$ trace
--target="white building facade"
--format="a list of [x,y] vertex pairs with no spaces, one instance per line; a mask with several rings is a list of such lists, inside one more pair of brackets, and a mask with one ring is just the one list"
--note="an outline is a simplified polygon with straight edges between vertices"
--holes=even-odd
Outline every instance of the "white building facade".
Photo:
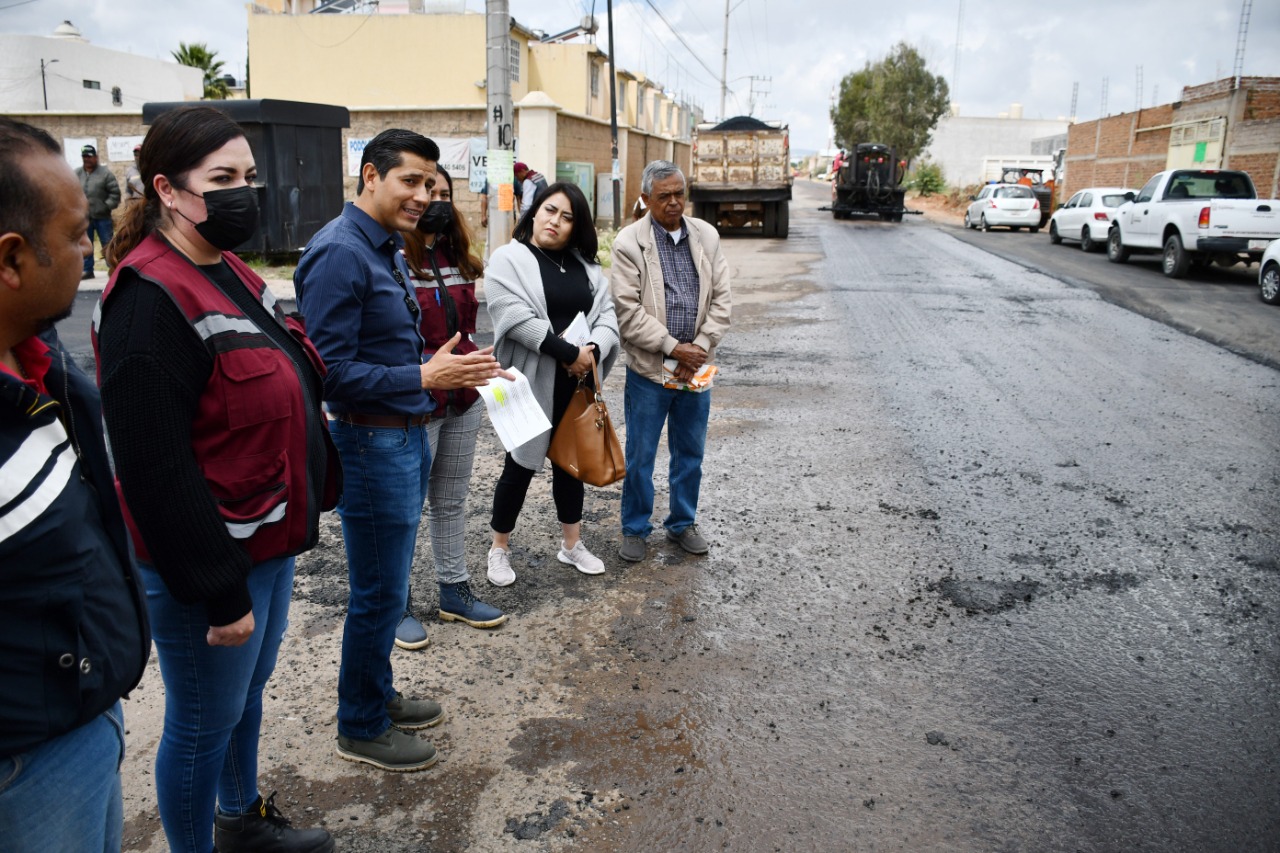
[[68,22],[63,22],[51,36],[0,34],[0,113],[29,114],[42,112],[107,114],[116,111],[125,114],[140,114],[143,103],[199,100],[203,93],[203,72],[198,69],[92,45]]
[[1020,118],[1020,111],[1015,110],[1011,116],[991,117],[976,117],[944,116],[934,130],[930,144],[919,159],[928,159],[942,168],[944,178],[951,187],[962,187],[983,182],[983,158],[1033,155],[1033,141],[1066,133],[1069,123],[1066,119],[1049,120]]

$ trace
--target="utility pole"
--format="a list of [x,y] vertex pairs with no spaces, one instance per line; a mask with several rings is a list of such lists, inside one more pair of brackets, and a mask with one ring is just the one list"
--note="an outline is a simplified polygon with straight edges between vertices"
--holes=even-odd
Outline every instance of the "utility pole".
[[[489,151],[514,150],[514,119],[509,80],[510,22],[508,0],[486,0],[487,120],[487,147]],[[496,164],[490,161],[487,167],[489,223],[486,238],[486,248],[488,255],[509,240],[511,219],[507,212],[498,210],[499,189],[502,184],[512,182],[513,176],[508,168],[500,175],[495,168]]]
[[723,42],[722,67],[719,117],[720,121],[725,121],[725,106],[727,91],[727,63],[729,32],[730,0],[726,0],[725,5],[724,37]]
[[621,227],[621,208],[617,113],[616,87],[617,73],[614,49],[614,24],[612,10],[612,0],[607,0],[608,28],[608,49],[610,72],[611,161],[611,168],[613,208],[613,228],[615,232]]
[[958,73],[962,43],[963,0],[959,0],[958,7],[957,24],[955,44],[955,54],[953,66],[953,75],[950,88],[951,100],[953,104],[958,104]]
[[[754,116],[756,103],[756,94],[755,85],[758,81],[764,83],[771,83],[771,77],[757,76],[753,75],[749,77],[749,106],[748,115]],[[765,95],[769,94],[768,90],[763,90],[758,94]]]
[[44,105],[44,110],[48,112],[48,104],[46,78],[45,72],[47,67],[59,61],[58,59],[53,59],[46,62],[42,57],[40,62],[42,90]]

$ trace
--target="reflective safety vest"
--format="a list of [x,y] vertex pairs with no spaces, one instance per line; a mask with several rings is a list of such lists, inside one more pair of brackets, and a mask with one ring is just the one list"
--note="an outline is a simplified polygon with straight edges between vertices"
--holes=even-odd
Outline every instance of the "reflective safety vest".
[[[189,260],[153,233],[142,241],[121,264],[162,289],[177,305],[213,357],[213,368],[198,405],[192,428],[192,449],[230,535],[241,543],[254,563],[299,553],[313,547],[318,538],[318,514],[336,505],[341,479],[339,464],[318,399],[313,401],[300,370],[314,370],[321,378],[326,371],[319,355],[296,319],[286,317],[263,280],[231,252],[222,254],[229,267],[271,314],[301,345],[310,363],[298,366],[268,335]],[[308,432],[320,429],[329,456],[323,483],[312,481],[307,463]],[[93,345],[100,364],[97,327],[118,278],[118,270],[104,291],[93,320]],[[127,522],[140,560],[150,562],[149,554],[121,493]]]

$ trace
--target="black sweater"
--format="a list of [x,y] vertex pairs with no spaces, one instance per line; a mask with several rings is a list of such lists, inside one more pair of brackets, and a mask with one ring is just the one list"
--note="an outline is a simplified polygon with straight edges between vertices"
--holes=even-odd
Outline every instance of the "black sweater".
[[[126,471],[124,497],[154,563],[174,598],[185,603],[204,602],[210,626],[228,625],[243,617],[252,607],[246,580],[252,562],[244,548],[231,537],[197,463],[191,443],[191,427],[213,367],[213,357],[175,303],[156,286],[123,269],[99,328],[103,410],[117,471]],[[308,363],[300,344],[285,331],[225,263],[200,267],[238,307],[274,340],[296,365]],[[318,382],[313,382],[312,400],[322,397]]]

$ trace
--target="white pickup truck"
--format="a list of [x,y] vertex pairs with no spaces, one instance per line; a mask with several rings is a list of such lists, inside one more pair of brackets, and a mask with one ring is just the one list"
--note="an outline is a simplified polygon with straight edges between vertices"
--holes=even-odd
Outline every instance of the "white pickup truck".
[[1163,274],[1172,278],[1183,278],[1191,268],[1207,266],[1210,262],[1229,267],[1242,260],[1247,263],[1258,262],[1270,241],[1280,239],[1280,200],[1259,200],[1249,175],[1243,171],[1178,169],[1156,173],[1135,196],[1118,207],[1108,234],[1107,249],[1109,261],[1124,264],[1132,254],[1163,252]]

